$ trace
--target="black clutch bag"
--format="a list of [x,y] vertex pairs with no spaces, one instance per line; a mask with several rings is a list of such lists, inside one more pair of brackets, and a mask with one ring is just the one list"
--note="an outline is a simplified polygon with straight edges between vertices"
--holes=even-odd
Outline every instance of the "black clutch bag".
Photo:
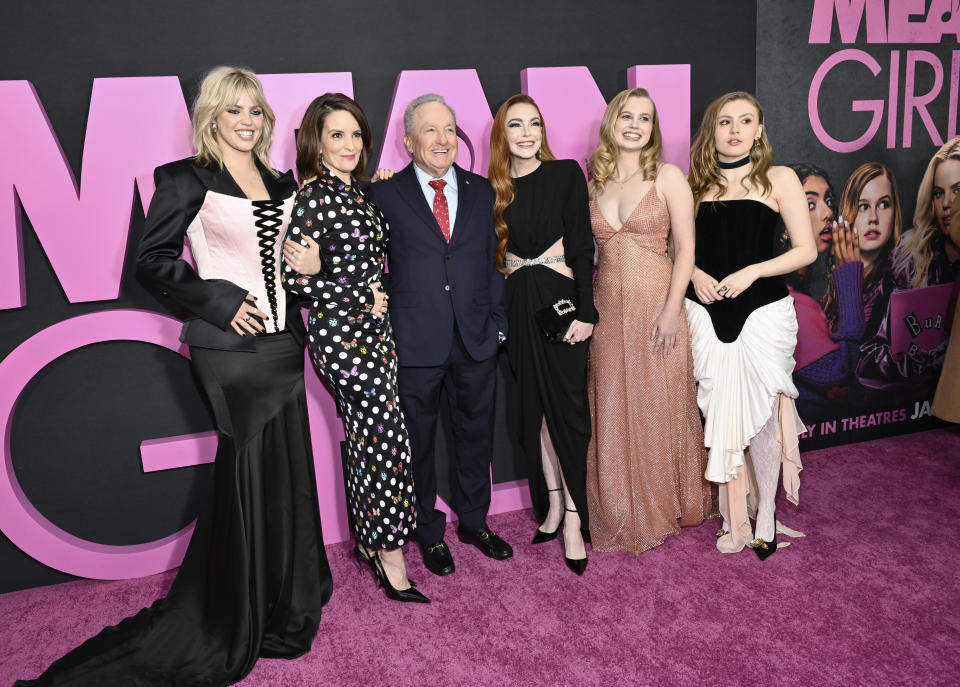
[[556,343],[561,343],[571,324],[575,319],[577,307],[575,303],[569,299],[560,299],[550,306],[539,310],[535,313],[535,319],[549,341]]

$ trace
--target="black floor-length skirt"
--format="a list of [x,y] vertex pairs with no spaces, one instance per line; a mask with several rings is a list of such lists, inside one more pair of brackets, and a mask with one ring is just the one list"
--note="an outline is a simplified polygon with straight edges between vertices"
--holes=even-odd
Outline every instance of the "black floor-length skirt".
[[586,500],[586,456],[591,434],[590,416],[586,382],[587,342],[574,344],[549,342],[535,319],[535,312],[565,298],[576,302],[575,284],[573,280],[548,267],[538,265],[517,269],[507,278],[506,292],[509,332],[507,347],[511,366],[518,383],[521,403],[520,436],[534,511],[538,521],[543,522],[549,509],[549,497],[542,467],[540,432],[544,417],[557,454],[563,477],[581,520],[581,531],[585,540],[589,542],[589,517]]
[[320,621],[321,609],[332,593],[331,575],[323,547],[303,379],[303,349],[288,332],[258,337],[256,353],[191,348],[195,372],[211,403],[220,436],[209,497],[204,502],[183,563],[167,596],[92,638],[52,664],[40,678],[15,685],[220,686],[237,682],[250,672],[259,657],[294,658],[309,651]]

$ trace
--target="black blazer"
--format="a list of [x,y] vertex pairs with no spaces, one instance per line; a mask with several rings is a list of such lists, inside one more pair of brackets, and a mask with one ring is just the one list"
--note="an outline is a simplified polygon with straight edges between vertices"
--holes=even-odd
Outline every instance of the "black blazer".
[[470,356],[479,361],[495,356],[498,348],[498,332],[508,333],[504,301],[504,276],[494,268],[496,238],[493,222],[494,193],[487,179],[454,166],[458,184],[458,201],[451,242],[447,244],[428,204],[411,163],[388,180],[371,184],[370,195],[388,220],[390,231],[388,247],[389,287],[389,311],[398,351],[398,363],[405,366],[440,366],[448,357],[456,325]]
[[[229,281],[221,279],[202,279],[189,264],[180,258],[187,229],[202,206],[208,191],[241,198],[246,196],[225,168],[201,166],[193,157],[159,166],[154,172],[156,190],[147,213],[144,233],[140,243],[137,261],[136,277],[166,309],[185,322],[180,338],[185,343],[194,346],[227,350],[255,350],[253,336],[239,336],[229,325],[246,296],[247,290]],[[297,185],[291,171],[276,177],[258,162],[262,179],[273,201],[284,199],[296,192]],[[305,330],[295,299],[287,299],[286,327],[302,344]],[[256,241],[256,235],[251,228],[251,240]]]

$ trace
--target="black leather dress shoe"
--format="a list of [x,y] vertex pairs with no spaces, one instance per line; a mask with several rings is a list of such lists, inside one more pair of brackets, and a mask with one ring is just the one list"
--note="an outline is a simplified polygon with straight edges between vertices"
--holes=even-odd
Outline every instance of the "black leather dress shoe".
[[485,528],[477,531],[472,531],[465,529],[458,529],[457,533],[460,541],[473,545],[481,551],[486,556],[496,560],[505,560],[513,557],[513,551],[511,546],[491,530]]
[[443,540],[436,544],[429,546],[422,546],[423,560],[428,570],[434,574],[440,576],[444,576],[449,575],[455,572],[455,567],[451,552]]

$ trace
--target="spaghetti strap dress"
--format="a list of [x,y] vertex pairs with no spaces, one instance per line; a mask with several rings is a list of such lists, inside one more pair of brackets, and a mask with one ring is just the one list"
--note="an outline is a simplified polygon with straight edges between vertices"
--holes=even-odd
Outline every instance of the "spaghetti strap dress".
[[703,478],[705,458],[700,420],[696,405],[689,333],[683,317],[676,347],[663,353],[654,350],[651,333],[668,295],[673,266],[666,252],[671,220],[666,205],[652,184],[619,231],[604,218],[595,198],[590,201],[591,219],[599,254],[595,298],[600,320],[591,340],[589,383],[593,436],[588,453],[588,503],[591,513],[592,547],[598,551],[624,550],[636,554],[658,545],[683,527],[699,525],[711,512],[710,486]]

